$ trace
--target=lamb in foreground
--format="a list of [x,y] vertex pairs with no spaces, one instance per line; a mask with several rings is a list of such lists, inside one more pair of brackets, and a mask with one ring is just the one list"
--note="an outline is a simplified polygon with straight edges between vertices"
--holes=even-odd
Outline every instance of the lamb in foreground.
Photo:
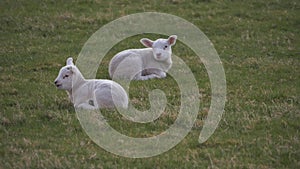
[[166,39],[158,39],[154,41],[143,37],[140,41],[143,45],[148,48],[136,49],[130,49],[117,53],[112,59],[109,64],[109,74],[112,79],[147,80],[154,78],[166,78],[166,72],[171,68],[172,62],[171,56],[172,52],[171,47],[176,43],[177,35],[172,35]]
[[126,109],[128,105],[128,98],[127,94],[123,88],[117,83],[111,80],[95,79],[86,80],[83,76],[79,70],[74,64],[72,58],[68,58],[66,62],[66,66],[61,68],[57,77],[54,83],[58,89],[62,89],[68,91],[69,97],[75,108],[89,109],[108,108],[112,108],[117,107]]

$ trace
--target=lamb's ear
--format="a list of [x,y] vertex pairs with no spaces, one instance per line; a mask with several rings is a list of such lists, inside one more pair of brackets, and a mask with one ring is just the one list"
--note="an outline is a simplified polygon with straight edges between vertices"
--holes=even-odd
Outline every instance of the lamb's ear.
[[177,39],[177,36],[175,35],[171,35],[168,39],[169,46],[170,44],[171,46],[175,44]]
[[73,60],[73,58],[71,57],[69,57],[66,62],[66,65],[74,65]]
[[152,48],[153,42],[153,41],[147,38],[142,38],[140,41],[143,45],[147,47]]

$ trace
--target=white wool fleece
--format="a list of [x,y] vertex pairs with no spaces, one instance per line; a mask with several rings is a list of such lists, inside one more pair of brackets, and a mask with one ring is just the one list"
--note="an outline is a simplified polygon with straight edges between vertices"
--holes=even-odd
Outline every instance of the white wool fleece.
[[143,37],[140,41],[143,45],[148,48],[136,49],[130,49],[117,53],[112,59],[109,64],[109,74],[112,79],[123,79],[146,80],[154,78],[165,78],[167,71],[171,68],[172,64],[172,58],[171,60],[172,51],[171,47],[176,43],[177,35],[173,35],[166,39],[158,39],[154,41]]
[[78,68],[73,64],[73,59],[68,57],[66,66],[62,67],[54,83],[58,89],[62,89],[67,91],[70,97],[71,102],[73,103],[75,108],[90,109],[107,108],[111,108],[118,107],[127,109],[128,105],[128,97],[126,91],[119,84],[115,82],[110,80],[96,79],[92,79],[86,80],[82,75]]

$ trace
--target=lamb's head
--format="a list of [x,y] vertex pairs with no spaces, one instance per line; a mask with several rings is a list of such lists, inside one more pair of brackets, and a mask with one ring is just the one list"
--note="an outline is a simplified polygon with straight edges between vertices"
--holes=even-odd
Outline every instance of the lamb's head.
[[173,46],[176,42],[177,37],[176,35],[172,35],[167,39],[158,39],[154,41],[151,40],[146,38],[143,38],[139,41],[145,46],[153,49],[153,54],[155,59],[159,61],[163,61],[166,60],[171,57],[172,51],[171,46]]
[[65,66],[61,68],[57,77],[54,82],[54,83],[58,89],[69,90],[73,89],[72,88],[72,77],[74,73],[73,69],[74,70],[76,68],[73,63],[73,59],[72,58],[68,58]]

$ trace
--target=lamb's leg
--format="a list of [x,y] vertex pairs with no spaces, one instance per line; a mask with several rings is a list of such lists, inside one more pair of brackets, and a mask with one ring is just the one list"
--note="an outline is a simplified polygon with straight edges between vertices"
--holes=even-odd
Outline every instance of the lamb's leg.
[[163,71],[159,69],[155,69],[151,68],[153,69],[146,69],[142,71],[142,75],[140,75],[145,77],[141,77],[140,80],[146,80],[154,78],[164,78],[166,77],[166,73]]
[[144,76],[141,74],[139,74],[135,76],[134,80],[147,80],[155,78],[160,78],[158,75],[154,74],[144,75]]
[[166,77],[166,73],[162,71],[158,70],[157,73],[154,74],[156,74],[160,77],[158,78],[165,78]]
[[77,105],[75,105],[75,108],[83,109],[94,110],[99,109],[95,106],[94,106],[89,103],[81,103]]

